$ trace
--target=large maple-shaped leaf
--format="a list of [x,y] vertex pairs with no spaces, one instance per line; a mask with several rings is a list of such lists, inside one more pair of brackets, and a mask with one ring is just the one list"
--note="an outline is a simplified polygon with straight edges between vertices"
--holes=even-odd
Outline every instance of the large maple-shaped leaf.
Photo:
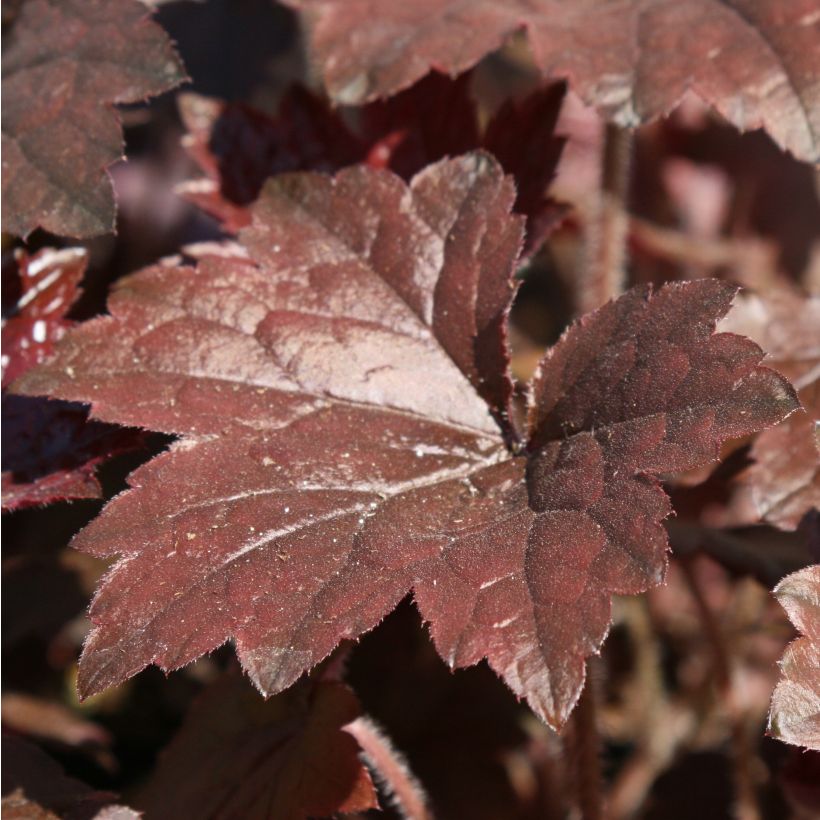
[[798,405],[784,378],[759,365],[761,349],[739,336],[713,334],[715,321],[727,310],[735,290],[714,280],[632,292],[573,326],[542,362],[528,433],[510,426],[505,328],[522,220],[509,214],[514,190],[490,156],[477,154],[438,163],[405,184],[391,173],[357,166],[330,178],[315,174],[284,175],[267,183],[241,240],[254,264],[206,257],[195,269],[152,268],[119,282],[110,301],[111,316],[89,322],[64,338],[54,360],[23,378],[19,389],[91,402],[96,417],[182,435],[180,442],[129,477],[133,489],[117,498],[76,539],[76,547],[99,556],[121,556],[92,605],[93,630],[84,651],[79,684],[84,695],[101,690],[152,663],[175,669],[233,637],[243,666],[263,693],[279,692],[330,652],[338,642],[372,628],[411,588],[441,655],[453,666],[470,666],[485,656],[516,693],[554,726],[564,722],[583,682],[585,656],[597,649],[609,626],[611,593],[638,592],[662,578],[665,564],[667,499],[653,475],[715,459],[719,441],[776,422]]
[[803,635],[788,646],[780,663],[782,675],[773,694],[769,722],[769,733],[789,743],[820,751],[820,565],[814,565],[785,577],[773,591],[792,622]]
[[161,757],[159,767],[150,780],[139,802],[152,818],[198,817],[202,820],[233,817],[251,820],[300,820],[378,808],[378,802],[371,778],[359,757],[359,745],[344,727],[359,716],[359,706],[353,693],[340,682],[308,681],[265,702],[241,677],[226,677],[209,688],[193,706],[183,727]]
[[146,7],[135,0],[26,0],[9,31],[4,33],[2,64],[3,117],[2,122],[3,178],[2,185],[2,214],[4,230],[25,236],[38,226],[57,234],[84,237],[102,234],[113,229],[115,210],[113,191],[105,169],[124,153],[119,119],[113,104],[139,102],[179,84],[186,76],[170,42],[160,27],[148,19]]
[[331,94],[341,102],[360,103],[400,91],[434,68],[454,74],[467,70],[517,31],[525,28],[536,63],[548,77],[568,77],[583,98],[621,125],[634,125],[670,111],[690,89],[742,130],[764,126],[776,141],[801,158],[816,162],[820,156],[820,10],[816,0],[653,0],[501,0],[419,0],[410,4],[389,0],[287,0],[291,5],[304,10],[312,23],[312,41]]

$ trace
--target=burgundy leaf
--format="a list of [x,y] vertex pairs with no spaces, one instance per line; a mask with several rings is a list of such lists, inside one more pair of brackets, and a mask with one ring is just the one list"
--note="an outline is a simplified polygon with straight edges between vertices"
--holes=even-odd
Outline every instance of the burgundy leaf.
[[121,429],[87,419],[87,410],[77,405],[20,396],[4,395],[2,402],[3,427],[2,434],[2,506],[5,511],[44,505],[64,500],[100,498],[101,488],[96,476],[97,469],[115,455],[137,448],[143,442],[139,431]]
[[139,802],[151,818],[197,817],[206,820],[229,818],[299,820],[378,808],[377,797],[371,778],[359,758],[359,745],[344,727],[359,716],[359,706],[353,693],[341,683],[308,681],[264,702],[247,682],[238,676],[225,677],[207,690],[192,706],[184,725],[162,757]]
[[820,51],[816,47],[820,26],[816,0],[698,0],[682,3],[665,0],[578,0],[570,3],[563,0],[418,0],[412,3],[397,3],[392,0],[288,0],[289,4],[303,10],[312,24],[312,42],[331,95],[342,103],[361,103],[395,93],[412,84],[433,68],[453,75],[464,72],[522,28],[526,31],[536,63],[548,78],[568,77],[582,97],[620,125],[632,126],[670,111],[690,89],[740,129],[764,127],[778,143],[806,161],[820,159]]
[[476,105],[470,93],[471,76],[467,73],[454,80],[437,72],[432,72],[419,82],[389,100],[377,100],[358,111],[362,139],[368,147],[367,162],[375,167],[387,167],[408,180],[427,165],[446,156],[457,155],[479,147],[481,143]]
[[721,441],[779,421],[798,405],[786,380],[758,364],[762,353],[756,345],[732,334],[712,335],[716,321],[728,308],[735,290],[713,279],[630,293],[573,326],[546,357],[538,377],[527,449],[508,421],[509,384],[504,333],[522,225],[509,212],[515,193],[493,159],[479,153],[432,165],[407,186],[390,173],[356,166],[331,179],[315,174],[286,175],[268,182],[241,239],[254,265],[206,256],[195,269],[151,268],[118,283],[109,304],[111,315],[85,324],[62,340],[55,359],[21,379],[20,390],[89,402],[96,417],[182,435],[182,440],[129,477],[133,490],[117,497],[76,539],[75,546],[100,557],[122,556],[91,605],[93,629],[81,663],[80,691],[90,695],[153,664],[176,669],[233,637],[242,665],[263,693],[279,692],[329,653],[343,637],[354,638],[377,624],[411,588],[440,653],[453,666],[470,666],[486,656],[512,689],[553,725],[563,724],[581,688],[585,657],[598,648],[609,624],[610,594],[640,591],[664,576],[668,501],[653,475],[714,460]]
[[2,323],[2,386],[6,386],[31,367],[44,361],[51,355],[55,343],[70,325],[64,317],[79,296],[79,284],[85,272],[88,256],[84,248],[68,248],[61,250],[45,249],[30,257],[20,250],[15,257],[20,281],[20,295],[13,315]]
[[[66,499],[97,498],[101,492],[95,473],[98,466],[116,453],[133,447],[141,440],[137,434],[87,420],[86,409],[64,403],[4,394],[2,401],[2,506],[5,511],[40,505]],[[64,317],[79,295],[79,285],[87,263],[87,252],[79,247],[60,250],[45,249],[30,257],[21,251],[16,258],[20,280],[20,295],[13,315],[2,323],[3,387],[52,354],[55,344],[72,324]]]
[[527,216],[527,229],[526,250],[537,250],[564,214],[564,208],[546,198],[546,192],[555,175],[565,141],[554,134],[565,92],[563,84],[551,84],[521,100],[509,100],[500,108],[489,122],[483,138],[483,147],[497,158],[506,172],[514,176],[517,188],[515,210]]
[[271,117],[243,103],[227,103],[192,94],[180,97],[180,112],[188,131],[184,143],[187,150],[206,174],[206,178],[185,183],[178,187],[180,193],[219,220],[227,231],[233,233],[250,223],[250,212],[247,207],[258,195],[266,179],[278,173],[301,170],[333,171],[363,159],[364,146],[348,129],[341,118],[321,99],[305,89],[296,86],[285,95],[277,117]]
[[147,8],[135,0],[26,0],[5,37],[2,62],[3,118],[3,229],[24,236],[37,227],[62,235],[88,237],[111,231],[116,207],[106,168],[122,156],[123,146],[119,118],[112,105],[138,102],[176,86],[185,79],[184,71],[165,33],[147,18]]
[[251,223],[249,204],[257,197],[266,179],[280,172],[300,170],[334,171],[360,161],[376,168],[388,168],[408,180],[425,167],[440,159],[482,147],[494,154],[504,169],[515,177],[518,191],[514,210],[528,217],[527,249],[537,248],[560,217],[561,209],[545,197],[564,143],[553,135],[563,96],[563,85],[547,86],[521,101],[509,101],[493,116],[481,136],[477,109],[469,90],[471,77],[467,73],[455,80],[434,72],[412,87],[388,100],[375,102],[351,113],[351,125],[325,101],[304,89],[295,86],[285,97],[275,118],[240,103],[226,103],[187,93],[180,98],[180,111],[188,131],[183,144],[206,176],[180,184],[178,192],[220,221],[223,229],[232,234]]
[[788,646],[780,663],[782,676],[773,694],[769,722],[768,733],[786,742],[820,751],[820,629],[820,565],[815,565],[785,577],[773,591],[792,622],[803,635]]

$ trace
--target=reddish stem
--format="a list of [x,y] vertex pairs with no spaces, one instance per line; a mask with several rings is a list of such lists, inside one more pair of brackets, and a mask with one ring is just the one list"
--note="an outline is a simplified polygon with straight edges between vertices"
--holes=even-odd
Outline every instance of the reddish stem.
[[582,820],[602,820],[604,816],[601,764],[601,741],[597,723],[597,700],[596,683],[594,679],[592,658],[587,667],[587,680],[573,714],[572,752],[575,766],[576,788]]
[[630,178],[632,145],[632,131],[609,123],[606,127],[602,153],[601,190],[596,213],[587,226],[586,257],[580,290],[578,296],[578,306],[581,314],[593,310],[624,292],[626,279],[625,268],[627,256],[628,216],[627,202]]
[[433,816],[428,807],[428,800],[421,785],[411,772],[406,761],[372,720],[366,717],[359,717],[344,728],[353,735],[361,747],[365,760],[382,787],[392,798],[405,820],[432,820]]

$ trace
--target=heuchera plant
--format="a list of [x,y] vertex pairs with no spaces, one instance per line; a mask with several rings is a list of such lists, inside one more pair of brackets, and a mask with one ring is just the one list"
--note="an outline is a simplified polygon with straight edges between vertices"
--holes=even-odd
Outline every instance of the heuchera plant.
[[[634,816],[643,799],[633,785],[602,788],[599,761],[601,722],[587,668],[613,627],[613,596],[634,596],[665,583],[672,549],[714,658],[714,677],[731,726],[739,816],[758,817],[743,708],[696,552],[705,552],[730,571],[780,581],[774,593],[803,636],[788,646],[772,703],[768,734],[818,750],[820,577],[808,559],[755,554],[748,532],[783,535],[802,557],[815,547],[820,475],[816,433],[820,314],[809,279],[738,298],[731,270],[711,270],[692,279],[643,274],[639,256],[630,264],[629,186],[633,128],[670,114],[688,91],[742,130],[761,127],[797,160],[817,162],[820,135],[820,5],[814,0],[508,2],[288,0],[301,14],[311,54],[328,91],[290,88],[275,112],[186,92],[179,96],[186,172],[176,194],[211,215],[205,243],[179,239],[173,256],[125,276],[100,246],[58,246],[111,230],[116,214],[109,167],[123,152],[117,104],[139,102],[184,83],[186,73],[170,39],[137,0],[23,0],[4,16],[3,229],[22,238],[3,270],[12,289],[3,326],[4,510],[105,495],[108,503],[73,537],[72,571],[97,583],[76,680],[79,696],[95,704],[152,664],[167,672],[186,667],[199,694],[133,803],[149,817],[303,818],[386,810],[408,817],[461,816],[426,787],[368,712],[365,642],[377,642],[382,623],[410,595],[440,658],[453,670],[486,663],[539,720],[538,737],[563,737],[565,780],[547,789],[551,815]],[[4,788],[4,808],[20,816],[138,816],[112,794],[80,784],[23,739],[8,743],[18,762]],[[560,320],[564,330],[526,367],[510,350],[526,334],[512,307],[550,255],[551,235],[560,227],[577,242],[574,303],[596,309]],[[77,728],[76,705],[46,705],[37,684],[31,704],[3,715],[14,734],[53,737],[26,717],[48,708],[66,737],[103,737]],[[592,205],[552,198],[549,183],[587,150],[597,159]],[[649,733],[665,733],[670,748],[638,744],[635,761],[645,793],[675,755],[674,728],[647,723]],[[506,44],[518,69],[530,49],[529,95],[513,96],[488,56]],[[116,495],[94,473],[113,474],[123,453],[142,461]],[[91,308],[78,289],[90,257],[108,300]],[[663,689],[657,649],[635,660],[656,696]],[[661,614],[625,602],[635,633]],[[594,124],[585,143],[573,129],[572,111]],[[151,452],[144,430],[167,436]]]

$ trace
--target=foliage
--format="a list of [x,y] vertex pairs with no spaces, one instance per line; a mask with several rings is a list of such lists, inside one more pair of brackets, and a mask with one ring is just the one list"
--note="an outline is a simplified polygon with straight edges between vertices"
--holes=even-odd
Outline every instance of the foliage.
[[[820,475],[818,201],[813,179],[820,129],[820,7],[816,0],[507,2],[286,0],[299,16],[264,0],[207,4],[25,0],[4,7],[3,497],[7,596],[4,701],[4,812],[21,817],[310,817],[377,813],[410,817],[593,817],[674,816],[676,780],[700,754],[715,754],[737,817],[772,817],[770,806],[811,806],[810,765],[782,764],[761,746],[770,697],[769,736],[818,751],[817,635]],[[281,25],[264,71],[254,43],[275,17]],[[327,91],[312,85],[296,25],[299,21]],[[230,64],[226,97],[214,97],[210,73]],[[803,635],[787,646],[788,625],[769,588]],[[249,50],[223,61],[236,30]],[[185,82],[185,60],[193,86],[145,103]],[[720,807],[719,787],[694,790]],[[774,777],[758,782],[764,757]],[[224,41],[211,33],[225,14]]]

